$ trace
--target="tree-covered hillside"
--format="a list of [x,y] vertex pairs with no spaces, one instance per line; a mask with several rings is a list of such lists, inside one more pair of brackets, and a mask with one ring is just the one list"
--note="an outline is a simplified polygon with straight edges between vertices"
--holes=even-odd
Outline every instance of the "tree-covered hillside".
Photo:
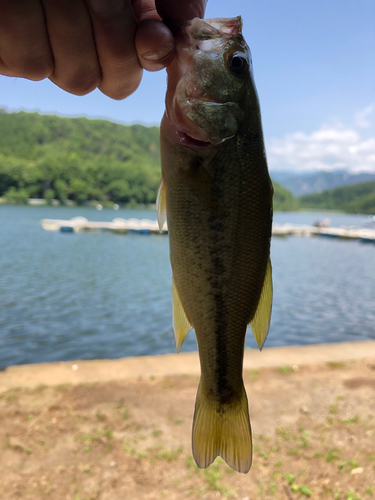
[[30,197],[44,198],[70,199],[79,202],[85,200],[109,200],[122,203],[133,201],[140,203],[154,202],[160,178],[159,133],[158,127],[126,126],[103,120],[89,120],[85,118],[65,118],[34,113],[7,113],[3,111],[0,115],[0,196],[21,200]]
[[312,209],[331,209],[340,210],[349,213],[375,214],[375,181],[371,181],[338,188],[315,194],[306,195],[298,198],[299,203],[301,208]]
[[[0,109],[0,196],[10,200],[22,202],[31,197],[64,200],[69,199],[79,203],[87,200],[110,201],[120,203],[155,203],[160,178],[159,127],[145,127],[140,125],[126,126],[103,120],[91,120],[84,118],[66,118],[50,115],[40,115],[36,113],[8,113]],[[290,193],[275,182],[274,210],[290,210],[294,208],[293,199]]]
[[286,189],[274,181],[273,182],[274,193],[273,200],[274,211],[285,211],[298,210],[298,203],[294,197],[293,199],[291,192]]

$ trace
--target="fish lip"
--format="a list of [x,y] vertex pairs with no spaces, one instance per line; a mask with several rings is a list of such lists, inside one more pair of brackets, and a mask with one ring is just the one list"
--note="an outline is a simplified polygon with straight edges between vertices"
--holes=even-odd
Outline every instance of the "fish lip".
[[186,116],[182,110],[180,105],[177,99],[174,99],[173,113],[173,117],[172,121],[175,125],[177,130],[185,134],[195,140],[203,142],[210,142],[209,138],[208,138],[206,133],[202,130],[191,120]]
[[173,110],[170,110],[168,104],[166,107],[166,113],[171,126],[175,129],[175,136],[179,144],[186,148],[196,150],[209,148],[209,147],[214,145],[209,139],[204,131],[197,127],[183,112],[176,98],[173,101]]

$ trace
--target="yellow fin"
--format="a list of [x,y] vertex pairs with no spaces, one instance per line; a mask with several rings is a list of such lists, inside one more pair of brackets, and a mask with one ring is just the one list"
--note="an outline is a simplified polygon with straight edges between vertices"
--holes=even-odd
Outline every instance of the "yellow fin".
[[157,195],[156,204],[157,213],[157,217],[159,228],[161,232],[166,219],[166,187],[162,176],[160,183]]
[[272,301],[273,290],[272,281],[272,268],[270,258],[269,258],[267,266],[266,273],[261,295],[256,312],[250,323],[253,334],[257,342],[259,349],[262,350],[265,341],[269,330],[271,317]]
[[221,405],[206,398],[199,387],[197,395],[193,424],[192,441],[193,455],[198,467],[203,468],[207,467],[214,461],[217,456],[221,456],[231,468],[239,472],[246,473],[250,470],[252,459],[252,446],[251,429],[248,410],[248,405],[246,393],[243,386],[242,391],[241,398],[234,404]]
[[179,297],[178,292],[173,279],[172,286],[172,294],[173,306],[172,310],[173,322],[173,327],[175,342],[176,350],[178,354],[182,347],[184,341],[191,327],[191,325],[187,318]]

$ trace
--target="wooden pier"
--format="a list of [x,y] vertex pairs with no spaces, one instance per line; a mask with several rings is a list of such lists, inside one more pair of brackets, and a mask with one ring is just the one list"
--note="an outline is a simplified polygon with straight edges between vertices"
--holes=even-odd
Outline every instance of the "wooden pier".
[[[116,218],[111,222],[101,222],[89,221],[83,217],[75,217],[69,220],[43,219],[41,222],[43,229],[65,232],[106,231],[122,234],[130,233],[149,234],[168,234],[168,229],[166,222],[161,232],[156,220],[142,219],[141,220],[133,218],[129,219]],[[306,225],[278,224],[274,224],[272,228],[272,236],[286,237],[291,235],[309,237],[315,236],[363,241],[364,242],[375,243],[375,229],[371,229],[354,227],[319,227]]]

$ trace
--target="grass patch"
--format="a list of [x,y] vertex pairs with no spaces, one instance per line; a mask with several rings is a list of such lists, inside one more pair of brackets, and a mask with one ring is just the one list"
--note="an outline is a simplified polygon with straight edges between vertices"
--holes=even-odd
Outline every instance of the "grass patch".
[[170,450],[162,449],[157,453],[156,452],[155,458],[158,459],[163,459],[169,461],[167,462],[171,462],[175,460],[179,457],[183,450],[183,446],[179,446],[178,448],[171,448]]
[[312,495],[312,491],[307,486],[303,485],[301,485],[300,487],[299,485],[298,491],[302,494],[309,497]]
[[345,367],[345,362],[339,361],[327,361],[326,364],[329,367],[333,369],[340,369],[344,367]]
[[155,437],[160,437],[163,433],[163,431],[161,430],[156,430],[152,431],[152,436]]
[[284,440],[289,441],[290,439],[290,432],[280,427],[276,429],[276,431],[278,435],[280,435]]
[[359,416],[357,415],[353,417],[348,419],[343,419],[342,418],[341,423],[348,425],[354,424],[359,422]]
[[338,405],[336,404],[331,404],[329,408],[329,410],[330,414],[335,415],[338,413]]
[[345,500],[362,500],[361,497],[357,496],[358,495],[354,492],[356,491],[346,491],[345,494]]
[[293,368],[289,365],[286,365],[278,367],[279,372],[283,375],[287,375],[293,372]]
[[331,462],[340,458],[338,454],[336,453],[340,450],[337,448],[333,448],[333,449],[327,452],[326,459],[327,462]]
[[204,470],[204,477],[207,484],[209,490],[216,491],[220,492],[223,496],[229,491],[217,482],[222,478],[220,471],[220,467],[218,463],[214,463],[209,467]]
[[188,469],[193,469],[196,471],[194,472],[199,472],[200,470],[196,464],[192,455],[190,455],[186,457],[185,464]]
[[56,386],[55,389],[56,392],[66,392],[70,386],[70,384],[60,384]]

